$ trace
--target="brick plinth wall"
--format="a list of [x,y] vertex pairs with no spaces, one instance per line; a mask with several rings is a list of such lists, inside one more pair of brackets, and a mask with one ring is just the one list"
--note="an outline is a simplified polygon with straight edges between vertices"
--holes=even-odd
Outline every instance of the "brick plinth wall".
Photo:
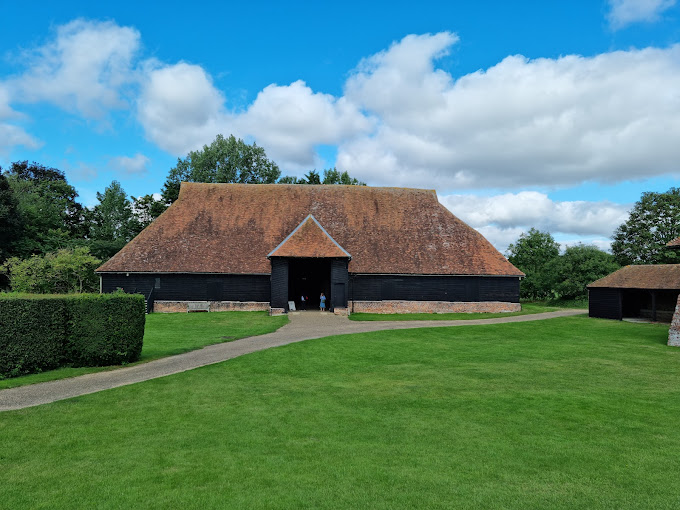
[[[222,311],[265,311],[269,310],[270,304],[266,302],[245,302],[223,301],[207,301],[201,303],[209,303],[211,312]],[[161,313],[180,312],[188,312],[188,301],[154,301],[153,311]]]
[[436,301],[409,301],[394,300],[390,301],[359,301],[349,302],[348,307],[353,313],[382,313],[386,314],[395,313],[473,313],[484,312],[488,313],[511,312],[516,312],[521,311],[521,305],[518,303],[500,302],[458,302]]
[[284,315],[286,313],[284,308],[270,308],[269,311],[269,315],[272,316]]
[[680,296],[679,296],[669,331],[668,344],[670,346],[676,346],[680,347]]
[[334,314],[337,315],[343,316],[347,316],[349,315],[349,311],[348,308],[345,308],[335,307],[333,311]]

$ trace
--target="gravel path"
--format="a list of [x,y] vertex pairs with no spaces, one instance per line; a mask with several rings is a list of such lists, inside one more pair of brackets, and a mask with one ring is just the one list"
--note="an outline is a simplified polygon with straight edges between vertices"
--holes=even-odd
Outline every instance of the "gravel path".
[[290,322],[273,333],[205,347],[201,349],[129,367],[70,378],[8,389],[0,390],[0,411],[17,410],[157,378],[228,360],[249,353],[301,341],[333,335],[400,329],[478,325],[534,321],[586,313],[586,310],[562,310],[554,312],[487,319],[447,321],[351,321],[347,318],[319,312],[293,312],[289,314]]

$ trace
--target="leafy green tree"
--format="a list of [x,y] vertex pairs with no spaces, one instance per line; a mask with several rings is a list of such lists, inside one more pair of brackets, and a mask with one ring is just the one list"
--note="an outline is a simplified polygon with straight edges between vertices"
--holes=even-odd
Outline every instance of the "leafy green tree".
[[168,208],[167,204],[161,199],[156,199],[151,193],[137,198],[131,196],[133,211],[142,230],[150,224]]
[[102,193],[96,192],[99,203],[89,212],[91,249],[98,257],[109,258],[117,252],[128,242],[140,232],[142,227],[134,213],[131,203],[119,182],[114,180]]
[[559,257],[559,246],[550,233],[531,228],[527,233],[522,233],[516,243],[510,244],[507,251],[508,260],[519,269],[527,275],[520,284],[520,297],[530,299],[545,299],[553,296],[552,284],[555,280],[554,275],[550,274],[551,267],[550,262]]
[[185,159],[178,159],[177,166],[171,169],[162,189],[162,195],[165,202],[169,204],[175,201],[178,197],[181,182],[227,183],[275,183],[280,176],[280,171],[277,164],[267,158],[265,150],[254,143],[250,145],[232,135],[225,139],[220,133],[210,145],[206,145],[200,150],[190,152]]
[[58,248],[72,245],[74,239],[82,239],[86,233],[83,218],[84,208],[76,201],[77,193],[74,187],[69,185],[62,171],[35,163],[24,161],[12,163],[9,169],[4,174],[17,201],[18,216],[23,226],[20,237],[14,244],[13,253],[22,257],[52,251]]
[[340,172],[335,168],[324,170],[323,180],[322,183],[327,184],[355,185],[366,186],[366,183],[362,182],[357,179],[350,176],[347,171]]
[[601,278],[610,274],[620,268],[613,255],[605,252],[593,246],[579,244],[574,246],[567,247],[564,253],[551,261],[548,265],[546,273],[552,277],[551,288],[561,299],[583,299],[587,297],[587,285]]
[[0,263],[8,258],[12,252],[14,244],[20,239],[22,232],[22,224],[18,207],[18,202],[10,185],[6,177],[0,172]]
[[33,255],[25,260],[15,257],[9,259],[1,266],[0,270],[8,276],[12,290],[17,292],[38,293],[71,293],[94,292],[99,291],[99,280],[94,271],[102,261],[91,255],[87,247],[74,247],[76,248],[63,249],[43,255]]
[[613,236],[612,251],[618,263],[622,265],[639,264],[680,263],[680,252],[668,250],[665,246],[668,242],[680,236],[680,188],[671,188],[666,192],[662,193],[654,192],[644,192],[629,214],[628,220],[616,229]]
[[367,184],[356,179],[350,176],[347,171],[340,172],[335,168],[330,169],[325,169],[323,172],[323,177],[314,169],[301,178],[286,176],[281,178],[277,183],[284,184],[310,184],[314,185],[323,184],[359,185],[364,186]]

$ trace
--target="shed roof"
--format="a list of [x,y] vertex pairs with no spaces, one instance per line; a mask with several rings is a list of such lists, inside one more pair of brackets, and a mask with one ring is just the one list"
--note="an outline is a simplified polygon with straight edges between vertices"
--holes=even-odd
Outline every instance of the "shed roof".
[[272,270],[267,255],[278,247],[289,249],[297,256],[304,255],[304,235],[291,244],[279,246],[309,215],[313,215],[328,235],[352,256],[348,271],[356,273],[491,275],[523,276],[521,272],[510,263],[479,233],[457,218],[439,203],[434,190],[333,185],[265,185],[182,183],[179,198],[164,213],[112,258],[99,268],[97,272],[142,272],[267,274]]
[[588,285],[588,288],[616,288],[635,289],[680,290],[680,264],[660,264],[658,265],[632,265],[626,266],[605,277],[598,280]]
[[680,237],[677,237],[666,244],[666,247],[676,249],[680,249]]

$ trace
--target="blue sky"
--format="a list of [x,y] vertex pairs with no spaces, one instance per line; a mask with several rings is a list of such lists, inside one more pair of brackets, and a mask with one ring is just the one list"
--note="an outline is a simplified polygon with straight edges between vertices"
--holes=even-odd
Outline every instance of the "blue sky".
[[551,231],[560,243],[591,242],[606,249],[612,232],[643,191],[663,191],[678,184],[680,143],[680,9],[675,0],[592,0],[588,1],[368,2],[319,3],[315,2],[153,3],[34,2],[28,7],[4,2],[0,24],[0,166],[26,159],[63,169],[87,206],[115,178],[131,196],[157,192],[177,158],[212,141],[217,134],[233,134],[263,146],[288,176],[335,166],[371,184],[435,188],[443,204],[482,233],[501,250],[532,226]]

